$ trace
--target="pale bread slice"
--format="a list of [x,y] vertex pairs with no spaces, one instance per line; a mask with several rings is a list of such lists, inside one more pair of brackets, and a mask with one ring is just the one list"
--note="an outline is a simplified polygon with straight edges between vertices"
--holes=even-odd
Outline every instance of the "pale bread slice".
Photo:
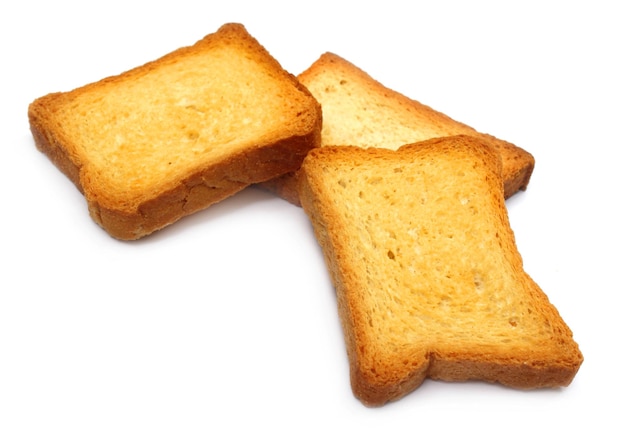
[[[395,150],[404,145],[433,138],[464,134],[478,137],[499,151],[503,160],[504,189],[506,198],[527,187],[535,164],[534,157],[528,152],[513,144],[481,132],[442,113],[383,85],[357,66],[333,53],[325,53],[297,78],[306,86],[321,104],[323,112],[322,145],[345,145],[386,148]],[[293,173],[262,184],[267,188],[294,204],[299,204]]]

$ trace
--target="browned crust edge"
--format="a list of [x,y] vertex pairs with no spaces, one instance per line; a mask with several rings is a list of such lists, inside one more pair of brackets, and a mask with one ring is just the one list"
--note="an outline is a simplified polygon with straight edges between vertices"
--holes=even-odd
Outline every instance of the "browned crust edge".
[[298,169],[308,151],[320,144],[321,115],[314,129],[307,135],[288,138],[277,143],[250,151],[245,151],[222,162],[189,176],[172,189],[156,197],[141,204],[136,211],[130,212],[108,208],[97,201],[86,191],[80,166],[71,159],[67,152],[51,133],[46,132],[40,128],[36,111],[29,111],[31,128],[36,147],[48,157],[75,185],[87,200],[89,212],[93,220],[115,238],[123,240],[133,240],[141,238],[174,222],[181,218],[214,204],[252,184],[266,180],[281,174],[287,169],[293,171]]

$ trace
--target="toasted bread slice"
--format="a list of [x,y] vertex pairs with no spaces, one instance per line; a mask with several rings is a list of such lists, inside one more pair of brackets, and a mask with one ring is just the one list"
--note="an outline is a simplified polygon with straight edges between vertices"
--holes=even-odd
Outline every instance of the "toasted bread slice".
[[340,317],[347,347],[353,392],[367,406],[377,406],[402,397],[419,386],[426,377],[448,381],[483,380],[522,389],[565,386],[570,383],[581,365],[583,358],[570,330],[541,289],[524,270],[509,222],[503,195],[500,158],[494,149],[476,137],[452,136],[405,146],[396,151],[375,148],[343,147],[325,147],[310,151],[299,173],[299,193],[303,208],[311,220],[335,286]]
[[49,94],[34,101],[29,107],[29,119],[36,144],[75,184],[85,195],[92,218],[114,237],[126,240],[137,239],[223,199],[248,186],[297,169],[308,151],[320,145],[321,107],[308,91],[290,74],[239,24],[227,24],[190,47],[181,48],[159,59],[116,76],[66,92]]
[[[509,197],[518,191],[526,189],[534,167],[534,158],[530,153],[510,143],[482,133],[441,113],[384,86],[362,70],[344,59],[332,53],[325,53],[297,78],[306,86],[321,104],[323,111],[322,146],[333,145],[345,145],[386,148],[395,150],[404,145],[438,137],[466,134],[481,138],[500,152],[503,162],[505,197]],[[263,184],[265,188],[275,192],[295,205],[299,204],[294,178],[292,174]]]

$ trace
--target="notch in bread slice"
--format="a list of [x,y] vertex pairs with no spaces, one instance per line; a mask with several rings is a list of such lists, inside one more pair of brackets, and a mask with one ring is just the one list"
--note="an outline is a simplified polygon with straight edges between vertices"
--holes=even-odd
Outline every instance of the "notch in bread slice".
[[310,151],[299,173],[299,190],[303,208],[310,218],[336,289],[338,308],[347,347],[353,393],[367,406],[378,406],[401,397],[415,389],[427,378],[449,381],[482,380],[522,389],[565,386],[570,383],[581,365],[583,358],[569,328],[544,293],[525,271],[509,222],[503,194],[500,156],[482,140],[468,136],[453,136],[407,145],[396,151],[376,148],[326,147]]
[[[434,138],[465,134],[478,137],[496,149],[502,155],[505,195],[506,199],[527,187],[534,168],[534,158],[530,153],[513,144],[484,133],[480,133],[471,127],[402,94],[386,87],[350,62],[332,53],[325,53],[297,78],[306,86],[321,104],[323,111],[322,145],[351,145],[365,148],[375,147],[395,150],[404,145]],[[290,174],[262,185],[294,204],[299,204],[294,175]]]
[[289,73],[239,24],[227,24],[193,45],[176,50],[159,59],[118,75],[67,92],[50,94],[35,100],[29,107],[28,116],[36,145],[70,178],[85,196],[91,217],[114,237],[126,240],[137,239],[223,199],[248,186],[297,169],[307,152],[320,144],[321,108],[309,92]]

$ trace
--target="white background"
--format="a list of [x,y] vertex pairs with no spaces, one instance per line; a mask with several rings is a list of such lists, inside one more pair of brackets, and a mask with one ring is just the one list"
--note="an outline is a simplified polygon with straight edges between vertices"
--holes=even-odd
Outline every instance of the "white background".
[[[1,78],[0,83],[0,438],[127,438],[274,437],[501,437],[624,437],[624,320],[625,268],[623,152],[626,146],[625,17],[619,1],[460,1],[309,2],[180,0],[144,2],[6,1],[0,7]],[[524,392],[482,383],[451,384],[428,381],[401,401],[376,409],[366,408],[352,396],[343,341],[336,313],[334,293],[308,221],[301,209],[253,188],[137,243],[114,241],[90,220],[82,195],[33,145],[26,114],[28,103],[47,92],[64,91],[118,73],[200,39],[226,22],[241,22],[292,74],[300,73],[323,52],[332,51],[361,67],[382,83],[474,127],[510,141],[532,152],[537,163],[529,189],[506,202],[526,269],[543,288],[574,333],[586,360],[570,388]]]

